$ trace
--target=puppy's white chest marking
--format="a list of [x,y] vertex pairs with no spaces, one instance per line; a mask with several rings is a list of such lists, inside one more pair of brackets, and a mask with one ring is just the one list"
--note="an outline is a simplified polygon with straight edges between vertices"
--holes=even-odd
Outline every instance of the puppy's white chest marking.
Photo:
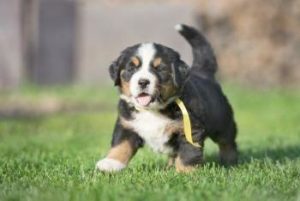
[[140,112],[135,114],[134,119],[129,121],[126,121],[126,124],[129,126],[142,137],[149,146],[155,151],[163,153],[171,153],[172,151],[171,147],[166,145],[166,144],[169,140],[171,135],[167,132],[167,128],[173,125],[175,121],[168,118],[159,113],[151,111],[142,111]]

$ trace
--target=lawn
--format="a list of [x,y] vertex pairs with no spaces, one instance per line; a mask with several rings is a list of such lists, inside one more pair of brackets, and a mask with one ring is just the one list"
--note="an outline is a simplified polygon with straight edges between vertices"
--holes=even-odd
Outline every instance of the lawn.
[[26,87],[19,92],[7,93],[1,93],[0,99],[4,100],[15,97],[35,100],[46,95],[55,97],[68,103],[101,104],[95,110],[62,112],[49,115],[42,115],[29,117],[7,118],[0,119],[0,200],[127,200],[233,200],[300,200],[300,92],[276,89],[268,90],[255,90],[227,84],[224,89],[234,108],[236,120],[239,128],[238,141],[240,153],[240,161],[237,166],[230,168],[221,167],[218,163],[217,156],[217,146],[207,139],[205,150],[205,165],[192,174],[177,174],[174,169],[166,169],[166,157],[158,155],[147,148],[140,150],[125,171],[115,174],[105,174],[94,171],[95,164],[98,159],[104,156],[109,147],[116,111],[117,94],[114,89],[98,89],[70,87],[45,89]]

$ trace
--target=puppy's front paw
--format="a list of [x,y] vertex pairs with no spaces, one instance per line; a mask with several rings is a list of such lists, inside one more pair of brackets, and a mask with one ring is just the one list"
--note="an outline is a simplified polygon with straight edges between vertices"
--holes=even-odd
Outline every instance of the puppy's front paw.
[[96,168],[101,171],[108,172],[114,172],[119,171],[125,168],[127,166],[119,161],[112,159],[108,158],[104,158],[104,159],[98,161],[96,165]]

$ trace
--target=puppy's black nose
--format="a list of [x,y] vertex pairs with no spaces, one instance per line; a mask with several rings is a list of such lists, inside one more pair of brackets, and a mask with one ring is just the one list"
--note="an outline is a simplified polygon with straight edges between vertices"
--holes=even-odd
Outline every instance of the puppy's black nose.
[[147,85],[151,84],[149,83],[151,82],[147,79],[140,79],[138,82],[139,86],[143,89],[147,87]]

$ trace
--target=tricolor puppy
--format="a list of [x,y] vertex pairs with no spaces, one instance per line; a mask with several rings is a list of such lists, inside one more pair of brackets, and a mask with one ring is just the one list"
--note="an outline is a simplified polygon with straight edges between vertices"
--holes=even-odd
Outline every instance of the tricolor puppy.
[[[156,43],[146,43],[135,45],[124,50],[121,54],[111,65],[109,69],[111,77],[120,90],[120,98],[118,106],[119,113],[113,133],[111,148],[105,158],[97,162],[96,167],[101,171],[119,171],[125,168],[138,149],[147,144],[155,151],[167,154],[170,158],[169,165],[175,165],[177,172],[189,172],[202,163],[204,140],[208,137],[218,144],[220,151],[220,159],[222,163],[228,164],[237,163],[236,127],[231,107],[228,102],[214,76],[217,69],[217,62],[211,47],[205,38],[194,28],[184,25],[178,25],[174,28],[191,44],[194,58],[192,66],[188,67],[177,52],[172,49]],[[195,146],[187,141],[185,137],[182,112],[174,101],[178,98],[182,100],[189,114],[192,130],[193,141],[198,143],[200,147]]]

